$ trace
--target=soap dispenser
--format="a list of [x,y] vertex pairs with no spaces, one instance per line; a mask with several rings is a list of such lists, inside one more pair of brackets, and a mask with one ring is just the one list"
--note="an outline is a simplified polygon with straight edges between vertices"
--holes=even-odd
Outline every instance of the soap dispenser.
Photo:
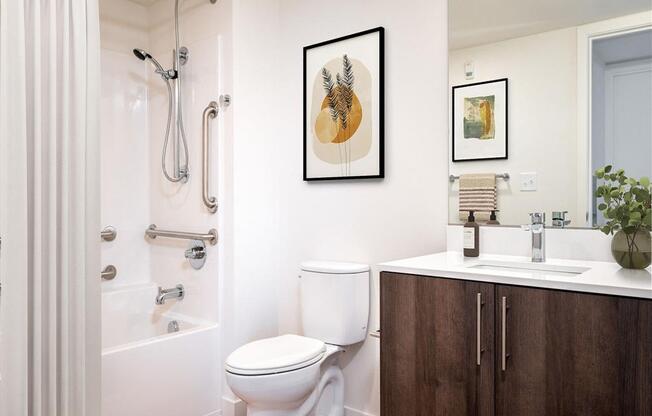
[[486,224],[489,225],[500,225],[500,223],[497,219],[496,212],[499,210],[491,210],[490,215],[490,217]]
[[475,221],[474,211],[469,211],[468,219],[463,228],[463,235],[464,257],[479,257],[479,225]]

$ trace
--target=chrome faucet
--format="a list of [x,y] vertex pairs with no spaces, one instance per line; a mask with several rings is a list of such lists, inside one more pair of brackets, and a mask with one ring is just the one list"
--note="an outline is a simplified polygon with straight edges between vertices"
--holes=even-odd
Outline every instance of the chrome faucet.
[[158,294],[156,297],[155,303],[158,305],[163,305],[167,299],[177,298],[175,299],[181,300],[184,298],[185,292],[184,286],[182,284],[178,284],[176,287],[168,289],[163,289],[159,285],[158,290]]
[[555,228],[564,228],[572,222],[568,218],[567,220],[566,214],[568,214],[568,211],[553,211],[552,214],[552,227]]
[[532,242],[532,262],[545,262],[546,259],[545,254],[545,213],[540,213],[536,212],[534,213],[530,213],[531,223],[528,225],[523,225],[521,229],[531,232]]

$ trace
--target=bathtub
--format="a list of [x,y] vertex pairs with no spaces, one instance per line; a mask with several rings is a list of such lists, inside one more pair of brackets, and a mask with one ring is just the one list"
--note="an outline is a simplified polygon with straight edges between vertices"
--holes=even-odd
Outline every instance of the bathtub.
[[[102,416],[213,416],[219,414],[219,385],[220,379],[218,341],[218,325],[172,313],[174,300],[169,301],[167,305],[158,306],[153,303],[158,289],[153,285],[147,284],[103,292],[102,300]],[[169,332],[168,326],[174,321],[172,330],[179,328],[177,332]]]

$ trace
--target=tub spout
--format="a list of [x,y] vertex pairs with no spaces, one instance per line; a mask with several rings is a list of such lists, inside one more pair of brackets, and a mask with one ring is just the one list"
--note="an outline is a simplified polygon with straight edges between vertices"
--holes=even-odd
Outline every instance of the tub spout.
[[182,284],[178,284],[176,287],[168,289],[163,289],[159,285],[158,291],[158,295],[156,296],[155,303],[158,305],[163,305],[167,299],[177,298],[175,299],[181,300],[184,298],[185,292],[184,286]]

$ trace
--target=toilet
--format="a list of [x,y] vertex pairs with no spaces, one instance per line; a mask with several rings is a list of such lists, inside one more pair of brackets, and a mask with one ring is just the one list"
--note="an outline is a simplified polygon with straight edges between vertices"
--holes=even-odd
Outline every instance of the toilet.
[[247,404],[247,416],[306,416],[313,411],[327,386],[331,386],[333,394],[328,416],[344,416],[344,380],[338,357],[345,347],[364,341],[366,337],[369,313],[369,266],[364,264],[336,262],[309,261],[301,264],[300,283],[300,296],[303,336],[290,334],[254,341],[239,348],[229,355],[226,361],[226,380],[232,391]]

